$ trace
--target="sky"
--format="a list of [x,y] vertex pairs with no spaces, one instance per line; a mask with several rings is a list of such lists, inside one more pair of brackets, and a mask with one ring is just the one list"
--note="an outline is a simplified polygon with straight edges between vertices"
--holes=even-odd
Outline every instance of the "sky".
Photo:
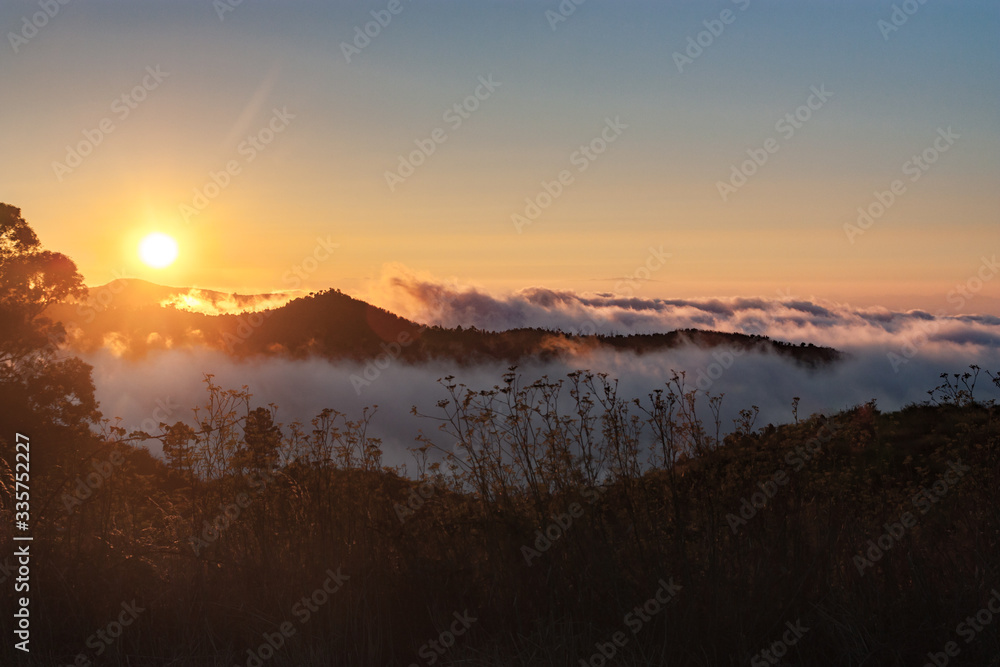
[[[384,297],[385,276],[402,272],[498,295],[531,287],[665,299],[712,297],[790,297],[900,309],[951,310],[949,293],[979,276],[982,281],[964,311],[1000,314],[1000,281],[982,272],[997,251],[1000,204],[1000,5],[995,2],[883,1],[545,2],[264,2],[260,0],[93,2],[11,0],[0,5],[0,200],[19,207],[47,246],[72,257],[91,286],[130,276],[163,284],[246,292],[337,288],[360,297]],[[154,230],[176,238],[180,256],[170,267],[155,269],[140,262],[136,248]]]

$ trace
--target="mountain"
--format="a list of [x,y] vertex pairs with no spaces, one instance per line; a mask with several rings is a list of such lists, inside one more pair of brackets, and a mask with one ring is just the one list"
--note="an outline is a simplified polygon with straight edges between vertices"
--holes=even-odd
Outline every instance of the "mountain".
[[258,305],[276,302],[283,303],[304,293],[300,291],[279,292],[264,294],[244,295],[204,289],[163,286],[143,280],[121,278],[106,284],[88,289],[88,296],[79,304],[75,304],[76,315],[86,315],[90,309],[103,310],[109,307],[122,308],[138,308],[157,305],[172,305],[182,310],[216,310],[220,312],[256,309]]
[[[523,328],[496,332],[460,327],[453,329],[419,324],[332,289],[295,298],[291,294],[245,295],[159,286],[145,281],[123,279],[91,290],[87,300],[53,306],[46,315],[65,324],[69,348],[89,352],[106,346],[123,357],[138,358],[154,350],[205,347],[222,350],[234,356],[275,355],[302,358],[314,355],[332,359],[371,360],[385,353],[412,363],[442,358],[464,364],[493,360],[515,363],[527,359],[550,360],[569,355],[603,350],[624,351],[641,354],[689,345],[704,349],[724,346],[777,354],[812,368],[835,362],[842,355],[835,349],[803,343],[796,345],[762,336],[689,329],[659,334],[612,335],[578,335],[536,328]],[[253,309],[278,301],[285,305],[257,312],[209,314],[184,308],[206,311]]]

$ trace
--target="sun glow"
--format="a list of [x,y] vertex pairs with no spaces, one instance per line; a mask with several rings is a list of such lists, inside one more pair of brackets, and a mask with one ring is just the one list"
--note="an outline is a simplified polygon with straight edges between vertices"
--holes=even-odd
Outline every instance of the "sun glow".
[[139,255],[143,262],[153,268],[165,268],[174,262],[178,254],[178,245],[172,237],[162,233],[152,233],[145,237],[139,245]]

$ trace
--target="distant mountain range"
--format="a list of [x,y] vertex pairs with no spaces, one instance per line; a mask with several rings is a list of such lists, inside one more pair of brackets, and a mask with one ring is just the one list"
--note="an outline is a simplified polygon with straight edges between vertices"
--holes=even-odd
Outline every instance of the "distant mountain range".
[[[811,368],[827,365],[842,357],[837,350],[805,343],[793,344],[762,336],[690,329],[654,334],[614,335],[580,335],[534,328],[523,328],[497,332],[458,327],[454,329],[422,325],[334,290],[300,296],[290,293],[247,295],[167,287],[135,279],[123,279],[89,290],[89,297],[81,302],[58,304],[45,314],[67,326],[67,347],[80,351],[92,351],[105,347],[126,358],[140,358],[154,350],[208,348],[222,350],[239,359],[263,354],[299,358],[318,356],[330,359],[371,360],[385,354],[415,363],[437,359],[469,364],[485,361],[521,362],[528,359],[549,360],[590,351],[609,350],[642,354],[689,345],[704,349],[722,346],[777,354]],[[284,304],[253,313],[272,304]]]

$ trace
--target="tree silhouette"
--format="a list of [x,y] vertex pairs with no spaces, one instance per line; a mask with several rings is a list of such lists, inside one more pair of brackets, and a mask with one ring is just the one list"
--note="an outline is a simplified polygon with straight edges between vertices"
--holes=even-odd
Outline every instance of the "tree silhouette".
[[74,263],[66,255],[42,249],[39,239],[16,207],[0,203],[0,406],[0,452],[7,461],[12,460],[12,434],[21,432],[46,444],[33,450],[36,475],[46,472],[47,466],[69,458],[85,445],[96,444],[90,428],[100,420],[89,365],[76,358],[62,356],[58,348],[65,335],[64,326],[43,315],[48,307],[69,297],[79,297],[87,293]]
[[254,473],[269,472],[277,462],[278,456],[278,450],[281,444],[282,433],[279,427],[274,423],[271,411],[263,407],[258,407],[248,413],[244,426],[244,436],[242,446],[238,453],[238,463],[247,470]]
[[193,479],[196,468],[196,459],[197,453],[192,443],[197,440],[197,434],[190,426],[179,421],[164,428],[164,433],[161,439],[164,456],[169,466],[180,472],[188,479]]
[[40,352],[52,353],[65,334],[62,325],[42,316],[47,307],[70,296],[82,297],[86,292],[74,263],[65,255],[42,249],[38,238],[16,207],[0,203],[0,369],[1,377],[8,377]]

